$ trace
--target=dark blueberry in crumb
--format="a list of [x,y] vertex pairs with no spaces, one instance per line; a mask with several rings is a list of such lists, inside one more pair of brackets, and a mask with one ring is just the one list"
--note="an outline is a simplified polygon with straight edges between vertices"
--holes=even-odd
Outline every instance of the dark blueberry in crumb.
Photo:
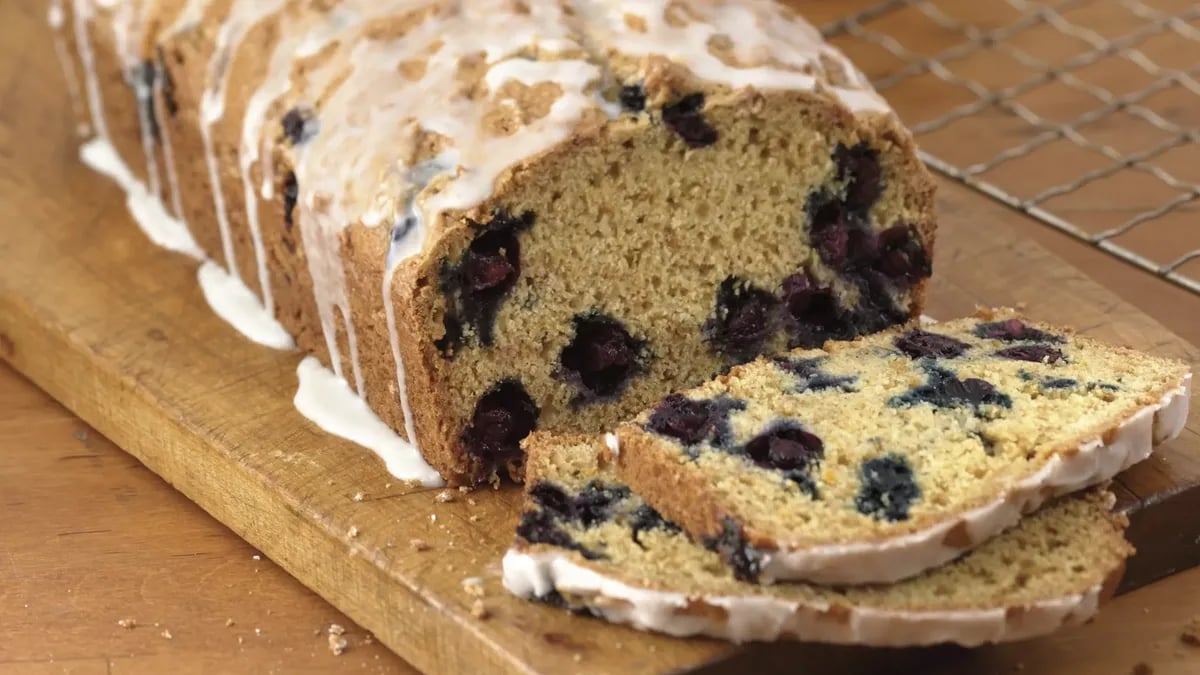
[[916,387],[907,392],[892,399],[891,404],[898,406],[923,403],[945,408],[961,406],[970,406],[978,409],[984,405],[993,405],[1009,408],[1012,404],[1010,396],[996,390],[992,384],[982,379],[972,378],[960,380],[953,372],[928,365],[929,374],[927,383]]
[[718,132],[708,124],[702,113],[705,99],[703,93],[696,93],[685,96],[673,104],[663,107],[661,114],[664,123],[683,140],[685,144],[692,148],[703,148],[714,144],[718,139]]
[[644,547],[639,537],[642,532],[658,529],[662,529],[674,533],[680,532],[680,528],[674,523],[666,519],[654,509],[648,505],[642,504],[630,515],[630,527],[633,540],[639,546]]
[[908,519],[911,504],[920,498],[921,491],[915,480],[913,471],[905,457],[895,454],[890,454],[868,460],[862,464],[860,472],[861,488],[855,499],[856,508],[861,513],[879,520],[900,521]]
[[801,358],[779,357],[773,359],[773,363],[779,368],[797,377],[799,381],[796,390],[799,394],[808,391],[821,391],[833,388],[839,388],[846,391],[851,390],[857,379],[855,376],[834,376],[823,372],[820,367],[825,358]]
[[1055,378],[1042,381],[1041,386],[1047,389],[1063,389],[1074,388],[1079,384],[1078,381],[1071,378]]
[[462,442],[466,450],[473,455],[486,461],[496,463],[520,456],[519,442],[536,428],[539,410],[518,380],[506,380],[492,387],[477,403],[469,425],[462,435]]
[[846,327],[839,317],[839,311],[832,290],[828,287],[819,286],[815,280],[806,273],[796,273],[784,279],[783,286],[784,323],[789,337],[789,348],[801,347],[812,348],[821,346],[826,340],[844,336]]
[[707,438],[716,423],[713,407],[710,400],[693,400],[677,393],[668,396],[659,404],[651,414],[646,426],[650,431],[676,439],[687,445],[697,444]]
[[162,80],[160,87],[166,109],[170,117],[174,118],[178,112],[175,83],[169,71],[166,67],[164,55],[162,48],[158,46],[157,51],[157,60],[160,76]]
[[745,452],[755,463],[764,468],[786,471],[806,471],[822,460],[824,450],[823,443],[819,437],[794,424],[785,424],[758,435],[745,445]]
[[569,381],[575,382],[581,391],[576,403],[589,402],[612,396],[620,392],[637,373],[641,372],[646,343],[633,337],[618,321],[606,316],[591,314],[574,318],[575,334],[572,340],[560,354],[560,370]]
[[717,291],[715,314],[703,326],[704,337],[716,351],[739,361],[749,360],[758,354],[777,329],[779,300],[771,293],[753,286],[738,277],[727,277]]
[[569,517],[573,522],[577,522],[587,528],[608,520],[612,515],[615,506],[620,502],[629,497],[631,493],[628,487],[622,486],[606,487],[594,481],[590,481],[580,493],[574,496],[569,505]]
[[1094,382],[1088,384],[1087,387],[1089,390],[1096,389],[1100,389],[1106,391],[1110,391],[1114,392],[1120,390],[1120,386],[1114,385],[1115,384]]
[[566,517],[570,514],[571,498],[562,489],[550,482],[542,481],[532,487],[529,492],[529,496],[538,503],[543,510],[551,512],[560,517]]
[[723,523],[722,532],[718,536],[706,539],[705,543],[706,547],[717,552],[725,563],[729,566],[738,580],[750,582],[756,581],[760,573],[764,555],[746,541],[741,527],[731,518],[725,517]]
[[745,410],[745,402],[722,396],[712,400],[694,400],[676,393],[667,396],[652,412],[645,427],[650,431],[676,439],[686,446],[695,445],[711,437],[713,445],[726,448],[732,440],[728,417],[733,410]]
[[1063,353],[1058,349],[1041,344],[1029,344],[1010,347],[996,351],[993,355],[1001,358],[1038,363],[1055,363],[1061,360],[1065,360]]
[[811,242],[823,262],[833,268],[841,270],[850,255],[850,233],[852,226],[847,219],[843,204],[828,194],[818,192],[809,197],[806,208],[808,215],[808,227]]
[[894,344],[901,352],[913,359],[926,358],[955,358],[960,356],[970,347],[966,343],[949,336],[933,333],[920,329],[915,329],[894,339]]
[[576,544],[571,536],[560,526],[555,515],[551,512],[546,510],[533,510],[524,512],[516,530],[517,535],[532,544],[544,544],[569,548]]
[[1065,342],[1065,338],[1029,326],[1017,319],[1010,319],[1004,321],[981,323],[975,328],[975,334],[979,337],[987,339],[996,339],[1006,341],[1026,341],[1060,343]]
[[284,218],[285,226],[288,231],[292,230],[294,226],[294,211],[298,198],[298,186],[295,173],[292,171],[288,171],[284,178],[282,193],[283,195]]
[[646,97],[642,85],[627,85],[622,87],[619,94],[619,99],[622,106],[626,111],[637,112],[644,110]]
[[153,93],[158,73],[156,63],[146,59],[133,71],[133,77],[140,79],[143,87],[144,97],[141,102],[145,110],[145,118],[148,125],[151,137],[156,143],[161,141],[161,130],[157,116],[155,99]]
[[316,132],[313,122],[313,111],[305,109],[293,108],[284,115],[282,125],[285,137],[291,145],[296,146],[300,145],[313,137]]
[[885,275],[901,286],[908,286],[921,279],[928,278],[932,273],[932,267],[928,253],[922,244],[915,228],[907,225],[898,225],[885,230],[878,235],[878,249],[874,269]]
[[796,484],[802,493],[815,500],[821,498],[818,489],[810,474],[806,471],[797,470],[783,471],[783,476],[786,480]]
[[443,317],[444,335],[433,343],[441,355],[445,358],[450,358],[454,356],[462,346],[464,337],[462,323],[455,317],[448,314]]
[[837,168],[837,178],[846,182],[846,195],[844,201],[846,208],[852,211],[865,214],[877,202],[883,191],[882,170],[879,160],[879,152],[864,142],[851,147],[839,144],[835,150],[833,158]]
[[460,262],[456,266],[444,261],[440,274],[440,288],[447,298],[447,315],[462,326],[471,326],[481,345],[491,346],[494,336],[495,318],[506,295],[515,285],[520,275],[520,246],[517,234],[534,224],[534,216],[530,211],[516,217],[503,210],[498,210],[487,223],[469,222],[479,233],[469,245]]

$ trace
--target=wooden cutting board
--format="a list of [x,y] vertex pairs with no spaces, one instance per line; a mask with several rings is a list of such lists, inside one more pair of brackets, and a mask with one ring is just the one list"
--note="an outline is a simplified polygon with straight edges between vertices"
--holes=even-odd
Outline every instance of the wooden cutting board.
[[[500,586],[497,566],[515,525],[521,495],[513,486],[437,501],[437,491],[406,492],[391,482],[379,461],[363,449],[322,433],[297,414],[291,404],[299,355],[262,349],[244,340],[209,311],[196,284],[194,262],[154,249],[128,219],[120,191],[79,164],[55,63],[39,33],[6,33],[6,53],[23,56],[0,65],[0,100],[21,102],[0,111],[0,356],[415,665],[428,672],[661,672],[692,668],[737,654],[731,646],[709,641],[681,641],[640,633],[511,599]],[[1015,236],[998,211],[956,184],[942,185],[942,225],[930,314],[945,317],[967,313],[977,304],[1024,304],[1033,316],[1076,325],[1086,334],[1197,362],[1197,350],[1038,246]],[[1200,562],[1200,518],[1200,415],[1196,411],[1184,436],[1120,478],[1116,490],[1133,519],[1130,535],[1140,549],[1125,580],[1127,589]],[[895,662],[898,652],[839,650],[838,663]],[[475,597],[463,590],[463,578],[484,578],[486,620],[471,615]],[[820,647],[798,646],[797,659],[829,654]],[[414,538],[429,543],[429,550],[416,551]]]

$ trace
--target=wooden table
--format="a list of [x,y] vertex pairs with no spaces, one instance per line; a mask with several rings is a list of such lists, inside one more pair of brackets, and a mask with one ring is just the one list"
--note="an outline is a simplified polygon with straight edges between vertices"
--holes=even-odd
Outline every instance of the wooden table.
[[[0,362],[0,638],[0,674],[79,673],[263,673],[412,672],[412,668],[229,531],[28,382]],[[1200,570],[1192,570],[1117,599],[1092,625],[1028,644],[990,650],[986,672],[1073,673],[1131,673],[1140,662],[1150,665],[1155,673],[1200,673],[1200,648],[1186,646],[1178,638],[1188,619],[1200,613]],[[955,184],[944,182],[942,192],[1005,221],[1089,274],[1193,344],[1200,344],[1200,299],[1003,209]],[[927,669],[929,660],[919,651],[877,652],[880,669],[901,670],[911,662]],[[796,663],[774,658],[769,648],[747,656],[758,670],[796,670]],[[340,657],[330,652],[327,635],[331,623],[343,626],[350,646]],[[846,650],[830,649],[820,664],[806,662],[806,673],[835,669]],[[14,72],[8,63],[0,64],[0,83]],[[42,10],[29,2],[22,4],[31,15]],[[725,666],[729,672],[749,664],[740,662]]]

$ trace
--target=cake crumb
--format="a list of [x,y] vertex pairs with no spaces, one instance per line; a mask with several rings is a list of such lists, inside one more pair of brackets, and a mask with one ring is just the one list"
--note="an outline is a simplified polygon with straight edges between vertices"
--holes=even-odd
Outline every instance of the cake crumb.
[[227,627],[231,627],[235,625],[235,621],[231,618],[227,618],[225,622],[225,626]]
[[1131,675],[1152,675],[1154,671],[1152,667],[1147,662],[1140,662],[1135,664],[1131,672]]
[[117,625],[125,629],[130,630],[136,627],[137,623],[135,619],[131,618],[125,618],[117,620]]
[[374,636],[370,633],[366,633],[363,638],[364,644],[372,644],[374,640]]
[[1180,635],[1180,641],[1184,644],[1193,647],[1200,647],[1200,614],[1190,620]]
[[470,577],[462,579],[462,583],[463,589],[470,595],[480,598],[484,596],[483,579],[480,577]]
[[427,551],[431,548],[429,544],[423,540],[414,538],[410,540],[409,545],[412,549],[419,552],[423,551]]
[[389,483],[385,483],[385,489],[390,489],[392,485],[390,482]]
[[482,518],[477,514],[473,514],[469,516],[468,520],[471,522],[477,522]]
[[164,629],[161,633],[162,637],[169,640],[173,639],[173,635],[171,633],[169,629]]
[[437,516],[435,513],[431,513],[430,516],[430,521],[432,522],[436,522],[437,520]]
[[458,487],[458,491],[462,494],[469,494],[473,489],[469,486],[464,485]]
[[360,491],[355,493],[353,497],[353,501],[358,502],[362,502],[365,497],[364,493]]
[[252,559],[256,561],[260,561],[262,559],[260,554],[254,554],[253,556],[252,554]]
[[330,633],[328,636],[328,646],[331,653],[336,656],[341,656],[348,647],[348,641],[342,636]]
[[333,635],[344,635],[345,631],[344,627],[338,624],[334,623],[330,624],[327,630],[328,634]]
[[439,503],[447,503],[455,501],[455,495],[452,491],[448,490],[441,490],[435,497],[435,501]]
[[466,503],[470,506],[477,506],[477,501],[473,498],[468,498]]
[[473,602],[471,608],[471,613],[474,618],[481,620],[485,620],[490,617],[490,613],[484,604],[482,599],[476,598]]
[[583,657],[581,653],[574,653],[573,656],[573,660],[577,663],[581,662]]
[[359,532],[358,528],[355,526],[351,526],[347,532],[347,536],[351,538],[355,538],[358,536]]

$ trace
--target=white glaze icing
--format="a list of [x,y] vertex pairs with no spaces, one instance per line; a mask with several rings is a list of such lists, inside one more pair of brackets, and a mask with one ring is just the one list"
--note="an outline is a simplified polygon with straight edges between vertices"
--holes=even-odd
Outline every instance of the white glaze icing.
[[114,180],[126,194],[126,205],[135,221],[150,240],[161,247],[184,254],[196,259],[203,259],[203,255],[186,226],[166,212],[160,200],[148,191],[143,183],[134,177],[106,137],[98,136],[80,147],[80,159],[92,169]]
[[372,451],[383,460],[390,474],[402,480],[417,481],[428,487],[440,487],[443,483],[436,471],[426,463],[415,446],[401,438],[372,412],[364,400],[352,392],[345,381],[326,368],[314,357],[308,356],[301,361],[297,369],[299,384],[294,403],[297,410],[324,431],[351,441]]
[[270,312],[266,311],[258,297],[240,279],[229,274],[223,267],[211,260],[205,260],[198,269],[198,282],[209,305],[216,314],[253,342],[276,349],[289,350],[295,346],[292,338]]
[[[851,605],[844,620],[829,619],[829,604],[768,594],[716,595],[664,591],[635,586],[573,562],[569,554],[559,551],[530,552],[513,547],[503,558],[503,583],[512,594],[529,599],[554,591],[589,597],[588,606],[609,621],[678,636],[708,635],[737,642],[774,640],[782,638],[872,646],[916,646],[950,642],[968,646],[1023,639],[1048,633],[1062,626],[1082,622],[1097,613],[1102,589],[1098,584],[1081,593],[1049,598],[1019,607],[1020,621],[1010,621],[1008,607],[943,610],[905,610]],[[696,604],[719,608],[725,612],[704,611]]]
[[[973,545],[977,545],[1017,524],[1022,516],[1035,510],[1049,499],[1107,481],[1126,468],[1149,457],[1155,444],[1177,436],[1183,430],[1189,405],[1191,378],[1189,373],[1180,385],[1169,392],[1157,403],[1143,408],[1120,424],[1107,441],[1097,438],[1081,444],[1076,452],[1056,455],[1034,474],[1020,481],[987,504],[920,531],[883,541],[834,544],[802,548],[765,551],[760,578],[764,581],[800,579],[824,584],[887,583],[910,577],[954,559],[965,550],[952,542],[964,536]],[[949,544],[946,538],[957,528],[956,535]]]

